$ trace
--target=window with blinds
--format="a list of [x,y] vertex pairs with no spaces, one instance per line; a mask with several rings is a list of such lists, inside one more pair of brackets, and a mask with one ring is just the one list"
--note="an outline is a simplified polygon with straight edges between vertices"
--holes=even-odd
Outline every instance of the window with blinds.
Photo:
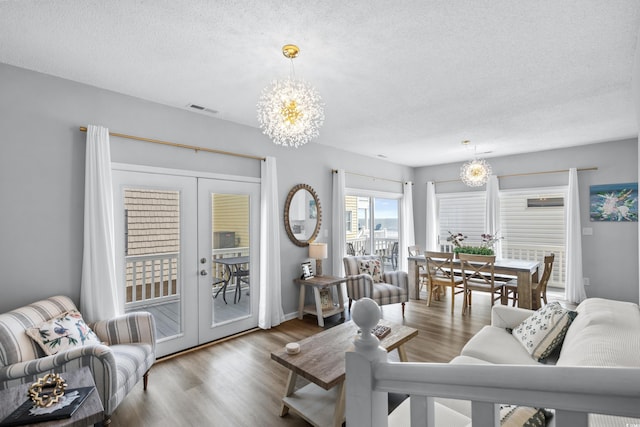
[[[500,191],[500,204],[502,247],[502,256],[506,258],[513,258],[542,261],[546,254],[555,253],[555,258],[552,273],[548,286],[557,287],[564,287],[565,277],[565,219],[563,202],[566,192],[566,187],[508,190]],[[550,200],[554,200],[554,203],[546,203]]]
[[[565,281],[565,219],[563,202],[566,194],[566,187],[504,190],[499,193],[501,224],[499,234],[502,238],[502,257],[530,260],[536,260],[542,263],[545,255],[554,252],[555,258],[552,273],[548,286],[563,288]],[[485,191],[438,194],[439,243],[442,249],[453,250],[446,246],[449,233],[462,233],[467,236],[464,244],[478,247],[481,243],[481,234],[485,233]]]
[[481,234],[485,233],[485,200],[486,196],[484,191],[474,191],[475,192],[438,194],[439,242],[440,246],[449,244],[446,239],[449,235],[449,231],[454,234],[461,233],[468,237],[463,244],[473,246],[479,246],[481,242]]

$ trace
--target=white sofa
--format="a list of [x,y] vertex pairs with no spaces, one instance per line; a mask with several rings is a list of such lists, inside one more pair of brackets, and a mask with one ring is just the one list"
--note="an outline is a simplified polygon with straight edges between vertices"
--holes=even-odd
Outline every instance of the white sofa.
[[[510,329],[514,329],[533,312],[529,310],[497,305],[493,307],[491,325],[486,326],[473,337],[461,351],[461,355],[449,362],[456,365],[535,365],[554,364],[559,366],[640,368],[640,310],[637,304],[596,298],[586,300],[576,308],[577,315],[569,327],[560,351],[542,363],[534,360],[521,343],[511,334]],[[434,399],[435,425],[450,427],[471,426],[471,401],[439,398]],[[589,427],[630,426],[640,425],[640,419],[589,414]],[[388,426],[409,426],[410,403],[408,398],[389,415]],[[553,416],[549,425],[556,425]],[[527,388],[527,384],[522,383],[523,390]],[[640,389],[640,384],[636,384],[636,389]],[[603,384],[607,381],[603,377]]]

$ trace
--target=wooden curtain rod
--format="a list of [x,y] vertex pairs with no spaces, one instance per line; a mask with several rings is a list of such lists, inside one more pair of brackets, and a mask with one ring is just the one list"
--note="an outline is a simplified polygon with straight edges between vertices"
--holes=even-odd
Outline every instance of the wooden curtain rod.
[[[376,180],[381,180],[398,183],[403,184],[409,181],[401,181],[392,179],[384,178],[377,177],[363,174],[345,171],[345,174],[347,174],[359,176]],[[339,171],[335,169],[330,169],[332,173],[336,173]]]
[[[196,152],[200,151],[233,156],[264,161],[267,158],[257,156],[249,155],[214,149],[183,144],[170,142],[159,140],[135,136],[113,132],[109,132],[109,135],[112,136],[158,144],[193,150]],[[79,127],[80,131],[87,132],[87,127]]]
[[[561,169],[563,170],[558,170],[535,172],[524,173],[501,175],[498,176],[499,179],[511,177],[527,176],[534,175],[538,175],[547,174],[568,172],[570,169]],[[588,167],[584,168],[578,168],[577,170],[578,172],[587,171],[593,171],[599,169],[596,167]],[[445,183],[461,181],[459,178],[455,179],[439,181],[434,182],[434,184],[438,184]]]

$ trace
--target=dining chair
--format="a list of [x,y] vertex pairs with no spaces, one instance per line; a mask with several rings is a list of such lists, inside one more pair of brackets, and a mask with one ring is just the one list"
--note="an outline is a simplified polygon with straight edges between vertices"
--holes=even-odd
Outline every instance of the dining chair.
[[[429,277],[426,270],[426,266],[422,264],[418,264],[418,275],[419,291],[420,293],[425,286],[428,288]],[[420,246],[416,245],[408,246],[408,252],[409,256],[419,256],[421,253]],[[428,300],[430,299],[431,295],[428,295]]]
[[455,299],[455,294],[464,293],[464,278],[455,275],[453,268],[453,260],[454,254],[451,252],[443,252],[427,251],[424,253],[426,261],[426,270],[428,278],[428,295],[427,306],[430,306],[432,294],[440,288],[450,287],[451,291],[451,313],[454,313]]
[[[542,300],[546,306],[547,302],[547,296],[546,294],[547,286],[552,270],[555,257],[554,253],[544,256],[544,268],[543,273],[540,279],[537,283],[532,283],[531,288],[532,295],[531,300],[534,308],[537,308],[537,304]],[[508,300],[512,300],[512,305],[516,306],[518,299],[518,292],[517,279],[504,285]]]
[[504,289],[504,282],[495,282],[495,255],[478,255],[459,253],[458,256],[461,263],[463,282],[464,283],[463,314],[466,313],[467,307],[471,308],[472,298],[472,292],[477,291],[486,292],[491,294],[490,303],[492,307],[497,299],[503,300],[506,296]]

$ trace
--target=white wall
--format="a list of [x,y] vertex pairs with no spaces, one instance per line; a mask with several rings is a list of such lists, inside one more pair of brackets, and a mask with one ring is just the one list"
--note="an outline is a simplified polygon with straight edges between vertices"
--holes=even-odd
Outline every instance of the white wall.
[[[287,193],[296,184],[305,183],[314,187],[320,199],[323,221],[318,241],[331,242],[325,235],[330,235],[332,167],[399,180],[411,180],[412,169],[376,159],[357,155],[312,143],[297,149],[276,146],[256,128],[239,125],[176,108],[172,108],[69,81],[0,64],[0,198],[0,313],[49,295],[64,294],[79,302],[82,250],[85,134],[78,130],[81,125],[98,124],[116,132],[260,156],[277,157],[280,209],[282,214]],[[191,151],[116,138],[112,138],[112,161],[260,177],[260,165],[258,161]],[[294,245],[280,226],[283,307],[286,314],[297,310],[298,289],[291,280],[300,273],[300,263],[306,259],[308,250]],[[324,271],[332,271],[331,258],[324,261]],[[385,181],[371,184],[385,190]]]
[[[638,140],[634,139],[519,155],[491,158],[487,159],[496,175],[502,175],[596,166],[598,170],[578,173],[582,227],[591,227],[594,235],[582,237],[583,251],[583,276],[590,278],[591,285],[586,288],[588,297],[602,297],[638,302],[638,223],[590,222],[589,211],[589,185],[638,182]],[[426,181],[443,181],[457,178],[461,163],[452,164],[418,168],[415,172],[414,203],[416,238],[417,244],[425,247],[426,235]],[[568,185],[568,173],[506,178],[500,180],[500,189]],[[459,182],[436,184],[436,193],[474,190]]]

